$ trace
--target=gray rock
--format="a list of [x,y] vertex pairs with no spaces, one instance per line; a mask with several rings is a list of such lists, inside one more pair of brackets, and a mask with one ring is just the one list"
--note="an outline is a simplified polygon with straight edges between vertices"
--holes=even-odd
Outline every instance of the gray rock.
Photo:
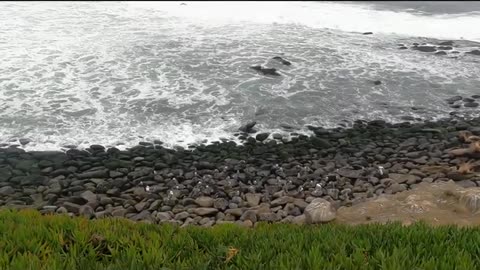
[[145,210],[133,216],[130,219],[134,221],[146,220],[150,220],[152,219],[151,214],[148,210]]
[[115,217],[124,217],[128,212],[129,211],[121,207],[119,208],[118,208],[112,211],[112,216]]
[[229,203],[226,199],[222,198],[218,198],[216,199],[215,199],[213,204],[214,208],[216,208],[223,211],[226,209],[227,209]]
[[91,206],[87,205],[84,205],[80,207],[79,211],[79,215],[83,216],[89,219],[95,216],[95,214],[94,210]]
[[15,193],[15,189],[10,186],[5,186],[0,188],[0,196],[7,196],[11,195]]
[[162,222],[167,221],[172,219],[172,215],[168,212],[158,212],[156,215],[156,219],[160,222]]
[[68,202],[64,202],[63,205],[64,208],[68,210],[67,211],[72,213],[77,214],[80,212],[81,205],[79,205],[74,203]]
[[207,208],[212,207],[214,203],[214,199],[210,197],[203,196],[196,199],[195,198],[195,203],[200,206],[202,207],[206,207]]
[[57,214],[67,214],[68,212],[68,211],[65,207],[61,206],[62,207],[58,207],[56,211]]
[[388,187],[385,191],[387,194],[394,194],[408,190],[406,184],[402,184],[394,183],[392,185]]
[[138,212],[142,212],[146,207],[148,203],[146,202],[140,202],[136,204],[134,205],[136,206],[134,206],[137,211]]
[[77,174],[77,178],[80,179],[97,178],[108,178],[109,174],[108,175],[108,170],[104,170],[88,171],[83,173]]
[[412,182],[416,182],[421,180],[421,178],[417,176],[408,174],[404,174],[390,173],[389,176],[389,178],[395,181],[396,183],[401,184],[407,182],[407,181]]
[[336,218],[336,212],[331,203],[324,199],[320,198],[316,198],[305,208],[304,213],[306,219],[305,220],[307,224],[311,224],[322,223],[331,221]]
[[239,208],[235,208],[237,209],[227,209],[225,212],[225,214],[230,214],[232,216],[237,217],[241,217],[241,216],[243,213],[243,209]]
[[249,220],[256,224],[257,220],[257,216],[256,211],[252,210],[248,210],[244,212],[240,218],[241,221]]
[[97,203],[97,195],[91,191],[88,190],[84,192],[79,196],[84,199],[90,203]]
[[202,208],[195,208],[194,211],[195,214],[201,216],[209,216],[214,215],[218,213],[218,209],[214,208],[200,207]]
[[269,212],[265,213],[259,213],[258,215],[258,219],[259,221],[274,222],[279,221],[281,218],[274,213],[272,212]]
[[338,174],[341,176],[349,178],[356,179],[361,178],[363,173],[363,170],[353,170],[342,168],[338,170]]
[[283,196],[279,198],[272,201],[271,204],[272,207],[281,206],[286,205],[284,204],[290,203],[294,201],[294,198],[287,196]]
[[175,215],[174,219],[177,220],[184,220],[188,218],[189,217],[189,213],[184,211],[182,212],[181,212]]
[[478,186],[476,184],[476,183],[470,180],[463,180],[456,182],[456,184],[461,186],[465,188],[469,188]]
[[247,203],[250,207],[258,206],[260,202],[262,194],[258,194],[257,192],[256,194],[250,193],[246,193],[245,196]]

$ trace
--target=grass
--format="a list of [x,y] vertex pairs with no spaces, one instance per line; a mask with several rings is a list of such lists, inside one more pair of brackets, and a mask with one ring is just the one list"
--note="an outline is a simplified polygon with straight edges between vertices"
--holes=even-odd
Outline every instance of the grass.
[[171,225],[161,225],[136,223],[123,219],[111,219],[89,220],[58,215],[45,217],[33,210],[1,210],[0,215],[0,269],[123,269],[288,269],[433,269],[480,269],[480,230],[476,228],[458,228],[453,226],[433,227],[420,223],[405,227],[399,224],[350,226],[329,224],[317,226],[302,226],[287,224],[261,224],[253,230],[230,224],[219,225],[212,228],[191,227],[181,228]]

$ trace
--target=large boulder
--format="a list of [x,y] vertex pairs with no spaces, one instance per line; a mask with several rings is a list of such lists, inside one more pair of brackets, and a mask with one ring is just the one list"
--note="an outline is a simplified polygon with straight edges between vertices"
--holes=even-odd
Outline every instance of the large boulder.
[[336,211],[331,204],[331,203],[324,199],[320,198],[316,198],[306,207],[304,211],[305,217],[305,223],[310,224],[325,223],[334,220],[336,216]]

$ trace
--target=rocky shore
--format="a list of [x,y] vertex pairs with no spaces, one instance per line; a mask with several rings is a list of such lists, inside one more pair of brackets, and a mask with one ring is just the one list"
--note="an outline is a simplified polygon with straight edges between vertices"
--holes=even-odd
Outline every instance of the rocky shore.
[[368,122],[357,120],[352,128],[325,129],[316,127],[308,127],[316,134],[311,136],[298,135],[287,141],[280,136],[260,133],[253,137],[246,131],[240,135],[245,137],[245,143],[239,146],[234,142],[221,142],[188,149],[169,149],[162,147],[162,142],[144,143],[125,151],[96,145],[84,150],[72,149],[65,152],[26,152],[19,147],[0,148],[0,206],[12,208],[35,208],[45,214],[62,213],[98,218],[110,216],[127,218],[135,221],[210,226],[223,223],[237,223],[252,227],[258,221],[275,222],[313,223],[333,221],[338,207],[354,205],[383,194],[394,194],[414,188],[420,184],[454,181],[461,187],[480,187],[480,177],[475,173],[477,150],[466,136],[480,135],[480,118],[465,119],[451,118],[435,122],[390,124],[380,120]]

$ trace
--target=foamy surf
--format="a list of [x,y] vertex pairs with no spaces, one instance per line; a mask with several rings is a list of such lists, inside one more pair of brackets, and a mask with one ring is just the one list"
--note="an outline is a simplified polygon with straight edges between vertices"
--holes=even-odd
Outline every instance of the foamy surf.
[[[141,142],[163,141],[166,146],[182,146],[222,140],[237,140],[234,134],[243,123],[258,121],[257,130],[287,135],[293,130],[283,129],[282,124],[297,127],[296,132],[309,134],[306,125],[334,127],[341,123],[351,123],[356,119],[382,119],[399,123],[403,116],[432,120],[447,116],[451,110],[443,99],[458,94],[465,96],[476,94],[480,87],[478,58],[464,53],[478,47],[475,43],[457,42],[445,58],[410,50],[398,50],[398,43],[409,45],[415,42],[436,44],[440,41],[433,38],[476,40],[476,33],[469,24],[479,21],[475,15],[424,16],[403,12],[377,10],[367,5],[320,2],[250,2],[246,3],[198,2],[132,2],[52,2],[38,3],[0,2],[0,17],[4,19],[0,27],[0,53],[5,56],[0,65],[0,97],[3,107],[0,113],[0,143],[17,143],[21,137],[32,141],[24,147],[28,150],[56,150],[72,144],[81,148],[94,144],[121,147],[129,147]],[[261,75],[250,69],[250,65],[262,65],[277,68],[282,76],[275,78]],[[285,66],[271,58],[280,55],[292,62],[292,66]],[[375,35],[365,36],[358,33],[372,30]],[[411,107],[424,107],[423,111],[412,111]],[[373,80],[382,80],[382,85],[374,86]]]

